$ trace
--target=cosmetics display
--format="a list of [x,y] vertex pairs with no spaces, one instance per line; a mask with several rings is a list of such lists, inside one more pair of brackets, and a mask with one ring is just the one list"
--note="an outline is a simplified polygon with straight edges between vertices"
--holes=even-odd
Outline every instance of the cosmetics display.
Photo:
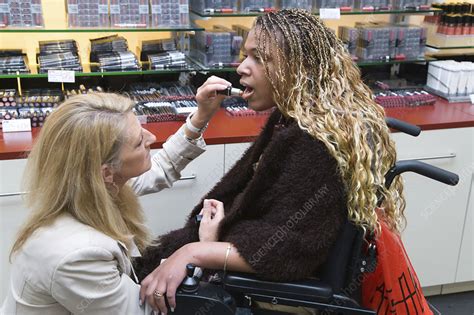
[[56,107],[64,100],[64,96],[61,90],[53,89],[31,89],[29,90],[24,90],[21,96],[16,96],[16,105],[18,108],[25,107],[43,108],[52,107],[52,108]]
[[25,54],[20,50],[0,50],[0,74],[9,74],[18,73],[29,73],[30,71],[28,65],[26,54]]
[[459,62],[451,60],[444,60],[442,61],[435,61],[430,63],[428,69],[428,74],[426,88],[429,91],[445,98],[452,102],[458,102],[469,101],[469,95],[474,94],[474,63],[470,62]]
[[414,59],[423,58],[425,49],[427,36],[426,29],[422,27],[399,25],[392,25],[384,23],[374,22],[370,23],[356,23],[355,27],[339,26],[339,37],[344,43],[347,48],[348,52],[352,55],[354,60],[382,61],[397,60]]
[[2,130],[2,124],[3,120],[8,120],[17,119],[18,117],[18,112],[16,109],[8,108],[0,108],[0,130]]
[[7,26],[18,27],[41,27],[44,25],[42,11],[41,0],[0,0],[0,26],[3,27]]
[[221,107],[225,109],[227,114],[231,116],[241,117],[242,116],[268,115],[272,113],[274,109],[257,112],[249,108],[247,102],[243,98],[236,96],[238,97],[231,97],[227,98],[222,102]]
[[104,92],[105,90],[100,86],[96,86],[88,88],[86,88],[82,83],[78,88],[74,89],[69,89],[64,91],[64,98],[67,99],[70,97],[81,94],[84,94],[96,92]]
[[236,31],[220,26],[214,26],[214,29],[210,31],[197,32],[191,39],[191,47],[190,56],[206,67],[216,68],[221,67],[233,67],[238,66],[240,58],[240,49],[243,42],[242,36],[238,36]]
[[325,8],[340,8],[341,11],[351,11],[354,7],[354,0],[316,0],[316,9]]
[[312,11],[313,4],[312,6],[313,1],[311,0],[280,0],[278,8],[283,9],[297,8],[304,9],[308,11]]
[[156,54],[152,54],[148,55],[149,69],[151,70],[174,69],[185,69],[189,67],[184,53],[177,51],[170,51]]
[[240,11],[243,12],[267,12],[276,10],[276,1],[272,0],[240,0]]
[[190,5],[191,9],[197,12],[206,14],[213,13],[232,13],[238,11],[237,4],[238,0],[191,0]]
[[[469,37],[458,37],[459,44],[463,40],[472,40],[472,35],[474,35],[474,4],[467,2],[458,3],[433,3],[432,7],[444,10],[442,14],[438,14],[431,16],[425,16],[425,23],[433,25],[433,35],[443,35],[450,36],[457,35],[455,36],[463,35]],[[457,44],[458,46],[462,45]]]
[[68,16],[68,23],[69,27],[110,27],[109,15],[108,0],[67,0],[66,5],[67,12]]
[[18,111],[18,117],[22,119],[30,119],[31,123],[31,127],[42,127],[46,118],[47,118],[54,109],[55,108],[48,107],[44,107],[46,108],[19,108]]
[[374,93],[374,100],[379,104],[385,108],[400,107],[414,107],[428,105],[434,105],[437,99],[435,96],[421,89],[416,90],[400,90],[392,91],[390,90]]
[[16,106],[16,90],[14,89],[3,89],[5,90],[0,90],[0,107],[3,107]]
[[58,40],[56,41],[39,41],[39,48],[40,52],[38,56],[39,72],[41,73],[45,73],[49,70],[69,70],[81,72],[83,70],[79,59],[77,43],[73,40]]
[[149,25],[149,4],[148,0],[110,0],[110,19],[112,27],[137,27],[144,28]]
[[190,22],[189,17],[189,5],[188,0],[150,0],[151,10],[151,27],[169,27],[184,26],[188,26]]
[[392,0],[392,4],[394,9],[411,10],[424,10],[429,9],[430,5],[429,5],[427,0]]
[[390,1],[391,0],[355,0],[354,7],[363,11],[379,11],[390,10],[392,7]]
[[16,90],[12,89],[0,90],[0,126],[2,120],[19,119],[30,119],[32,127],[41,127],[43,124],[46,118],[60,103],[64,98],[62,92],[59,90],[37,89],[27,90],[23,91],[22,95],[18,97]]
[[[103,37],[95,39],[91,39],[91,52],[90,56],[91,66],[91,71],[105,72],[110,71],[135,71],[141,69],[136,56],[132,52],[128,50],[128,44],[125,38],[117,35],[113,35],[111,36]],[[98,63],[98,66],[93,65],[93,63]]]
[[184,121],[189,114],[197,110],[197,104],[195,100],[195,89],[189,86],[183,85],[177,82],[169,82],[161,84],[147,83],[141,83],[131,84],[129,90],[123,94],[136,101],[135,112],[138,115],[142,115],[146,116],[147,122],[174,121]]

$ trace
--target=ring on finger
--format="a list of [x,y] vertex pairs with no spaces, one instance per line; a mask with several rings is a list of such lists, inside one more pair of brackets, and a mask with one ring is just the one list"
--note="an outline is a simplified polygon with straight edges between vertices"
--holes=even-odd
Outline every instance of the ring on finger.
[[153,294],[154,298],[157,300],[161,299],[163,296],[164,295],[157,290],[155,290]]

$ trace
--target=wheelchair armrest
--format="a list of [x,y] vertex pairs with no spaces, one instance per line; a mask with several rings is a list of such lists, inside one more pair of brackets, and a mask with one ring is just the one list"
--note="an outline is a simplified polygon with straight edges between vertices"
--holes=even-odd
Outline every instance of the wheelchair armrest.
[[239,273],[229,273],[225,276],[224,281],[225,289],[231,291],[250,294],[261,294],[284,298],[317,301],[329,301],[333,296],[332,288],[318,279],[310,279],[293,282],[275,282],[262,280],[251,274]]

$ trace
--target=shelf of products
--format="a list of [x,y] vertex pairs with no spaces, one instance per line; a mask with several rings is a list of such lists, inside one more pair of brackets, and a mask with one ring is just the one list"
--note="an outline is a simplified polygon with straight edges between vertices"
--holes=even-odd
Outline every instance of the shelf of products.
[[[362,15],[383,14],[387,15],[392,14],[400,15],[413,14],[419,14],[438,13],[443,11],[439,9],[432,8],[428,9],[421,9],[399,10],[357,10],[345,11],[341,10],[340,15]],[[192,10],[190,12],[198,17],[202,18],[223,17],[253,17],[265,14],[265,12],[249,12],[221,13],[203,13]],[[320,15],[318,10],[313,14]]]
[[188,27],[185,26],[181,27],[173,27],[165,28],[167,27],[155,28],[66,28],[58,29],[36,28],[0,28],[0,33],[65,33],[99,33],[122,32],[176,32],[199,31],[204,31],[204,28],[196,25],[192,25]]
[[[75,77],[95,77],[118,76],[154,75],[180,73],[185,72],[201,72],[224,73],[235,72],[238,66],[232,67],[218,67],[214,68],[195,65],[193,67],[180,69],[147,70],[129,71],[92,72],[75,72]],[[359,67],[380,66],[406,63],[427,62],[435,61],[435,58],[426,57],[426,58],[399,60],[375,61],[361,61],[355,62]],[[0,79],[14,79],[18,78],[23,79],[46,78],[49,77],[47,73],[34,74],[26,73],[20,73],[18,74],[0,74]]]

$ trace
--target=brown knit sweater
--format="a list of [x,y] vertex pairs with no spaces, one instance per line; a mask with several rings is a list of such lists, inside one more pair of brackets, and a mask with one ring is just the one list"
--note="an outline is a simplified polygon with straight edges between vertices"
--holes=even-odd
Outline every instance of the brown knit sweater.
[[[281,113],[275,111],[270,117],[260,136],[236,164],[204,198],[221,200],[225,207],[225,217],[219,229],[219,240],[232,243],[241,255],[253,268],[261,278],[278,281],[289,281],[302,279],[315,274],[319,266],[323,263],[347,216],[345,192],[335,159],[329,154],[325,145],[300,129],[296,123],[290,121],[286,127],[276,130],[275,126],[281,119]],[[169,256],[176,250],[187,243],[199,241],[198,234],[199,226],[193,218],[202,210],[202,200],[192,211],[184,227],[159,237],[157,246],[150,247],[135,263],[136,269],[141,280],[158,266],[161,259]],[[254,165],[257,161],[259,166],[254,170]]]

